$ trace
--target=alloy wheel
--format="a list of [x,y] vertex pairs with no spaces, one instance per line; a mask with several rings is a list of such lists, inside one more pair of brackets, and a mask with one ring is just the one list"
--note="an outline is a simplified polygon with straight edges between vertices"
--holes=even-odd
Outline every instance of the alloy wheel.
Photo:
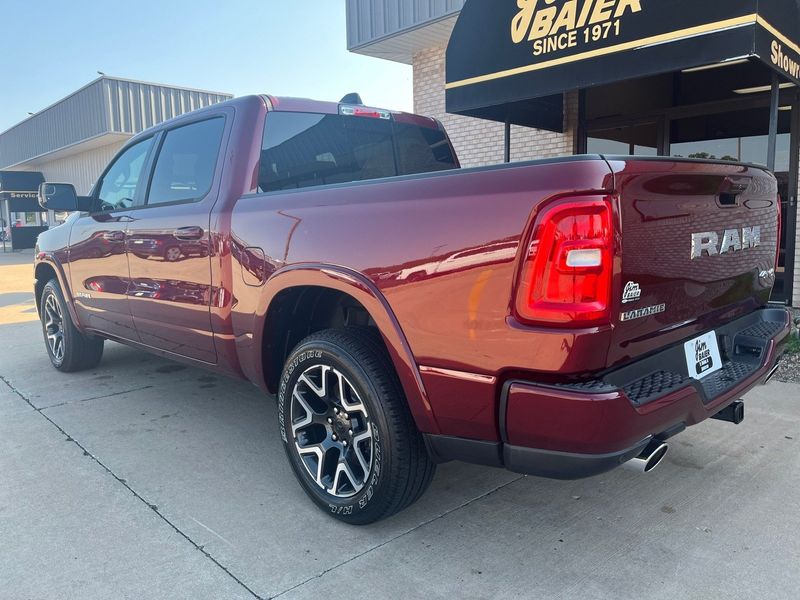
[[327,365],[315,365],[305,370],[298,379],[292,392],[290,419],[295,447],[308,474],[317,485],[329,494],[339,498],[348,498],[357,494],[364,488],[372,470],[374,451],[373,427],[367,410],[354,386],[339,370]]
[[175,262],[179,260],[182,256],[182,252],[180,248],[173,246],[174,247],[169,247],[166,251],[165,257],[168,262]]
[[60,306],[54,294],[47,294],[44,305],[44,324],[46,336],[51,353],[57,362],[63,361],[64,355],[64,337],[63,314]]

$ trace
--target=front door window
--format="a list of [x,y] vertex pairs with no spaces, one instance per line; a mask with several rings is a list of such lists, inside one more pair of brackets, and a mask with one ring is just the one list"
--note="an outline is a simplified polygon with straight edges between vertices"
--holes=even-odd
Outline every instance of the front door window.
[[127,149],[120,155],[106,172],[99,184],[96,200],[95,212],[101,212],[131,208],[141,191],[142,174],[148,155],[153,143],[152,137],[135,144]]

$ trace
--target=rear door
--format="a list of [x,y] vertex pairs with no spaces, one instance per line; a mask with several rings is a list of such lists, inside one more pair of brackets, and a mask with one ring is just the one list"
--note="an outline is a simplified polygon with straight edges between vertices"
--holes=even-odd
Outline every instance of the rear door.
[[149,137],[123,150],[112,162],[95,186],[92,211],[79,217],[73,224],[70,237],[69,268],[71,288],[78,317],[84,326],[123,339],[137,341],[138,337],[134,327],[127,294],[130,284],[125,245],[126,231],[132,219],[134,205],[143,197],[147,179],[146,175],[154,144],[154,137]]
[[149,186],[141,207],[134,212],[135,220],[128,225],[127,251],[131,284],[128,290],[131,311],[136,328],[143,343],[158,349],[209,363],[217,362],[209,307],[219,299],[212,281],[210,258],[215,249],[209,229],[210,213],[217,198],[221,173],[220,157],[226,118],[225,113],[192,121],[184,121],[160,134]]
[[778,222],[778,195],[776,178],[765,170],[744,165],[669,160],[610,160],[620,201],[621,239],[621,272],[618,277],[613,318],[614,330],[610,363],[618,363],[700,335],[766,304],[775,281]]

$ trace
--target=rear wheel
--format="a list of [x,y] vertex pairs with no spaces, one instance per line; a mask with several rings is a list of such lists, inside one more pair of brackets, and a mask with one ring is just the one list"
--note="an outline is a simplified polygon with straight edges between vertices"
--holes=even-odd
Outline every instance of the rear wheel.
[[102,357],[104,346],[104,340],[98,337],[85,335],[78,331],[73,322],[57,280],[53,279],[44,286],[40,301],[41,319],[47,351],[52,365],[57,369],[63,372],[73,372],[93,368],[98,365]]
[[281,432],[287,454],[295,474],[306,492],[317,505],[337,519],[353,524],[367,524],[387,517],[405,508],[418,499],[429,485],[435,470],[408,408],[400,383],[380,338],[369,329],[325,330],[312,335],[300,343],[288,358],[282,375],[278,397]]

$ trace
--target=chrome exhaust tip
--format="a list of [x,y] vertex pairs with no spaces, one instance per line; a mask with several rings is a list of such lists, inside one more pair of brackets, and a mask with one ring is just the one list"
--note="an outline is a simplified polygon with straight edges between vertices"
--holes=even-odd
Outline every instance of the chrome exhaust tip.
[[640,473],[648,473],[654,470],[662,461],[666,455],[669,449],[668,444],[661,441],[656,440],[649,443],[641,453],[636,457],[624,463],[623,466]]
[[773,378],[779,369],[780,367],[781,360],[779,359],[774,366],[769,372],[767,376],[765,377],[764,384],[766,384],[770,382]]

